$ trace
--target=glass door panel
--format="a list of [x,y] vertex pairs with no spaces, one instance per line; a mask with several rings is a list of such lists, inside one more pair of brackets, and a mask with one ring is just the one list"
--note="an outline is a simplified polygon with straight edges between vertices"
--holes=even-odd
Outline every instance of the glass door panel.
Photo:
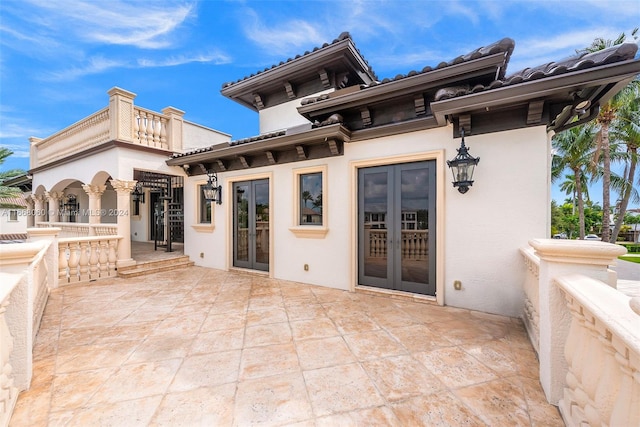
[[359,272],[358,276],[360,284],[416,293],[435,295],[435,236],[429,236],[430,229],[435,231],[435,161],[430,161],[359,169],[358,187],[359,193],[359,228],[358,241]]
[[234,222],[233,243],[234,258],[233,266],[268,271],[269,265],[269,180],[258,180],[234,183],[233,188],[235,196],[233,217]]

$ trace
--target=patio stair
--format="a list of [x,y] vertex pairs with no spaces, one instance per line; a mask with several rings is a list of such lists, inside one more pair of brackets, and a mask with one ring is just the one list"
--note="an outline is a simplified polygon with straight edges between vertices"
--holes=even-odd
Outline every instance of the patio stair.
[[158,272],[175,270],[194,265],[194,262],[190,260],[188,256],[181,256],[177,257],[159,260],[143,262],[139,262],[135,265],[118,268],[118,277],[129,278],[150,274]]

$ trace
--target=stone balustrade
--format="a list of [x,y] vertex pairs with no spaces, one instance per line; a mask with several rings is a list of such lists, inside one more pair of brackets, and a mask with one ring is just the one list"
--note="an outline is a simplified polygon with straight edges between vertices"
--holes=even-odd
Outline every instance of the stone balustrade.
[[616,273],[608,268],[616,265],[617,257],[627,252],[622,246],[602,242],[543,239],[535,239],[529,242],[532,247],[521,250],[527,269],[523,286],[526,297],[523,317],[531,341],[539,356],[540,366],[540,381],[548,401],[559,406],[565,423],[570,426],[596,425],[603,426],[615,426],[640,425],[640,314],[640,300],[633,300],[616,289]]
[[110,110],[105,108],[70,126],[44,139],[32,139],[31,168],[44,165],[66,157],[75,153],[97,146],[110,140]]
[[[427,259],[428,253],[428,230],[402,230],[401,235],[401,250],[402,258],[406,260],[422,260]],[[383,258],[387,256],[387,230],[381,229],[365,229],[365,253],[368,258]]]
[[119,88],[115,87],[108,91],[109,97],[109,106],[46,138],[31,138],[30,168],[33,169],[99,146],[114,141],[155,148],[160,150],[181,152],[183,146],[182,137],[184,112],[172,107],[167,107],[161,112],[155,112],[134,106],[135,94]]
[[600,281],[581,275],[570,275],[557,278],[556,283],[563,293],[571,316],[570,330],[564,350],[568,368],[563,398],[558,404],[567,426],[640,426],[640,314],[632,309],[631,298],[619,292]]
[[0,426],[7,426],[20,391],[28,389],[31,382],[33,367],[33,347],[50,289],[56,285],[49,281],[51,270],[55,267],[51,265],[53,245],[48,240],[27,243],[0,245],[0,326]]
[[532,247],[521,248],[521,253],[523,256],[525,265],[527,269],[523,286],[525,297],[523,322],[526,328],[530,340],[536,352],[539,352],[539,295],[539,278],[540,260]]
[[50,227],[61,228],[60,237],[76,237],[99,236],[109,236],[118,234],[117,224],[110,224],[98,223],[94,224],[84,223],[54,222],[39,222],[35,225],[39,228],[52,228]]
[[134,129],[133,138],[135,143],[146,146],[167,150],[169,147],[167,141],[167,118],[158,113],[140,108],[134,108]]
[[118,244],[121,236],[110,235],[104,236],[69,238],[62,238],[58,240],[58,251],[59,257],[57,265],[59,283],[62,284],[84,282],[97,279],[116,276],[116,268],[118,249]]

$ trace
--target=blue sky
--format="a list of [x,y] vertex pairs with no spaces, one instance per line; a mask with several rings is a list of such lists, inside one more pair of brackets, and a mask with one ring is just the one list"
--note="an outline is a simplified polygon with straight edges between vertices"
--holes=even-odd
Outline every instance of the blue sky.
[[[225,82],[234,81],[335,39],[343,31],[349,31],[357,46],[380,79],[435,65],[505,37],[512,37],[517,42],[507,73],[563,58],[588,45],[596,36],[611,39],[640,25],[640,2],[629,1],[247,1],[187,0],[183,1],[59,0],[1,0],[0,5],[0,144],[15,152],[1,169],[28,168],[29,136],[46,137],[108,105],[108,89],[117,86],[136,93],[136,105],[156,111],[170,105],[186,111],[185,119],[231,134],[234,140],[259,134],[257,114],[221,96],[220,89]],[[554,190],[553,197],[562,201],[565,196]],[[601,191],[594,188],[591,194],[595,200]]]

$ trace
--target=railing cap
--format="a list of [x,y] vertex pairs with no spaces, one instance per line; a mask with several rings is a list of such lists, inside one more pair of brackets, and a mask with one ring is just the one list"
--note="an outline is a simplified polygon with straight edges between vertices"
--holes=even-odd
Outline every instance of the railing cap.
[[25,264],[30,263],[31,261],[40,251],[48,246],[49,242],[45,241],[36,241],[38,242],[20,243],[8,244],[0,245],[0,265],[12,265],[24,263]]
[[122,95],[129,98],[134,98],[138,95],[136,94],[116,86],[112,88],[107,92],[109,96],[120,95]]
[[569,263],[599,265],[604,266],[614,264],[618,256],[623,255],[628,251],[622,246],[599,241],[552,239],[533,239],[528,242],[535,249],[535,253],[539,256],[541,260],[563,263]]
[[34,228],[27,228],[27,233],[28,237],[33,237],[52,236],[56,236],[63,230],[59,227],[36,227]]

